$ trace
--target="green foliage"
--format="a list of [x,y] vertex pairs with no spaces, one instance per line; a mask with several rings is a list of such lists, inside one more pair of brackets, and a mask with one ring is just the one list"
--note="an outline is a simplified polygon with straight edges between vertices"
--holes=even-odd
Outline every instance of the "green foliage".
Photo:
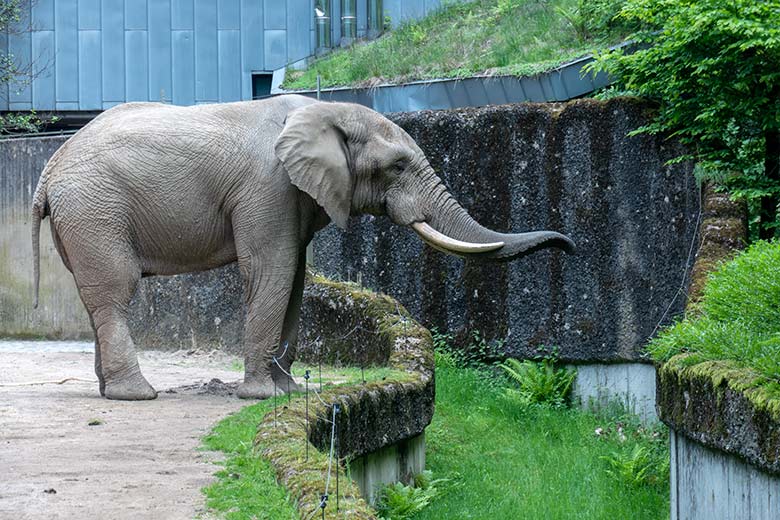
[[580,40],[585,41],[607,34],[626,34],[637,28],[631,23],[617,16],[624,4],[624,0],[578,0],[575,4],[567,8],[562,6],[557,7],[557,11],[565,18],[577,35]]
[[440,496],[415,516],[415,520],[465,519],[556,518],[656,520],[667,516],[669,506],[668,485],[631,487],[619,486],[607,472],[607,464],[600,458],[610,455],[617,450],[631,450],[638,444],[668,457],[668,437],[663,426],[645,429],[621,416],[598,416],[576,409],[545,406],[517,407],[508,405],[503,389],[491,383],[485,369],[436,367],[436,413],[426,433],[426,462],[435,475],[445,476],[458,484],[457,490]]
[[566,406],[577,371],[556,367],[553,359],[545,359],[540,361],[519,360],[510,358],[504,363],[499,365],[505,372],[519,387],[519,396],[521,400],[530,404],[544,404],[556,407]]
[[606,71],[616,80],[620,88],[660,102],[657,119],[634,132],[662,133],[676,137],[689,148],[690,154],[679,159],[698,159],[707,177],[720,180],[735,195],[751,200],[780,194],[780,172],[768,173],[770,164],[762,165],[766,160],[765,146],[776,138],[780,127],[780,25],[780,3],[776,0],[627,0],[617,19],[641,28],[630,37],[637,42],[637,51],[630,55],[619,49],[601,54],[592,69]]
[[[339,85],[372,85],[382,82],[399,82],[420,79],[469,76],[477,74],[533,74],[548,70],[566,61],[588,53],[594,47],[618,42],[625,33],[621,26],[607,21],[623,0],[599,0],[594,3],[577,0],[475,0],[467,2],[453,2],[423,19],[405,22],[393,31],[374,41],[335,51],[313,63],[306,72],[288,70],[284,88],[292,89],[315,88],[317,74],[321,74],[323,87]],[[578,24],[584,24],[584,31],[577,30]]]
[[654,455],[650,448],[636,444],[631,451],[616,451],[609,455],[600,458],[608,463],[609,467],[605,472],[613,478],[626,486],[637,487],[649,485],[656,485],[663,486],[668,485],[669,471],[669,463],[668,456],[660,459]]
[[426,471],[415,477],[414,485],[408,486],[400,483],[384,486],[379,492],[376,505],[377,512],[383,520],[404,520],[412,517],[424,509],[438,496],[442,493],[440,485],[449,481],[449,479],[433,479],[432,472]]
[[696,316],[686,318],[665,330],[648,345],[648,350],[656,360],[664,361],[681,352],[695,352],[699,361],[726,359],[734,360],[771,380],[780,381],[780,270],[780,241],[767,242],[761,241],[754,244],[731,261],[723,264],[709,276]]
[[461,347],[456,347],[453,343],[454,339],[452,333],[443,333],[433,327],[432,334],[437,367],[441,364],[453,367],[483,367],[492,360],[502,357],[503,340],[488,341],[478,330],[471,331],[468,343]]

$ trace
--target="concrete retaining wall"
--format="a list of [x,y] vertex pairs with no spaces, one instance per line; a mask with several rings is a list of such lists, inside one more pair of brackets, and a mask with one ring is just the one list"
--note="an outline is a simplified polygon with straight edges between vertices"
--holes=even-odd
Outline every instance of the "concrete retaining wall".
[[734,456],[710,449],[672,430],[671,439],[670,483],[671,487],[671,520],[777,520],[780,516],[780,478],[765,473]]
[[604,409],[615,403],[619,404],[626,410],[639,417],[644,424],[657,422],[658,418],[656,411],[656,377],[655,368],[652,364],[630,363],[620,363],[618,364],[589,364],[576,366],[577,375],[572,388],[573,399],[580,407],[596,411]]
[[476,264],[449,257],[422,245],[413,232],[392,225],[387,219],[368,216],[354,219],[347,232],[329,226],[315,238],[315,264],[330,277],[356,280],[395,297],[427,326],[457,332],[462,343],[470,331],[479,330],[486,339],[505,339],[505,353],[522,357],[534,356],[541,345],[556,346],[562,359],[573,363],[641,361],[641,349],[660,322],[667,322],[684,308],[690,247],[697,231],[699,192],[688,164],[664,165],[681,150],[659,136],[625,137],[628,132],[649,121],[649,106],[636,100],[624,99],[604,103],[586,100],[562,104],[523,104],[443,111],[427,111],[389,116],[413,136],[459,201],[483,224],[501,231],[548,228],[566,233],[578,243],[576,257],[547,251],[507,264]]
[[780,401],[774,384],[732,361],[702,361],[693,354],[682,354],[671,359],[658,369],[657,389],[659,417],[672,429],[671,462],[671,519],[676,520],[767,520],[780,518]]

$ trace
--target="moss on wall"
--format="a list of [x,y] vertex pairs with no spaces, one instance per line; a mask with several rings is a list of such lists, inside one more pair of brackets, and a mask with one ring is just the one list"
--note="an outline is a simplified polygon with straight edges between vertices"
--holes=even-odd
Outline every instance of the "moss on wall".
[[732,361],[703,361],[695,354],[682,354],[673,358],[658,369],[657,402],[660,418],[673,429],[705,445],[740,456],[752,464],[769,473],[780,475],[780,384],[769,381],[748,369],[742,368]]

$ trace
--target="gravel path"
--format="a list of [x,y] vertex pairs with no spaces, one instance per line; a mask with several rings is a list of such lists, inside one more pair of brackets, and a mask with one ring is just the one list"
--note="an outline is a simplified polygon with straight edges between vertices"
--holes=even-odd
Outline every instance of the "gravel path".
[[[217,454],[199,451],[200,439],[218,420],[248,403],[218,391],[205,392],[205,383],[214,378],[227,382],[237,381],[242,374],[230,369],[235,359],[224,354],[144,352],[140,356],[142,372],[160,393],[155,401],[131,402],[109,401],[100,397],[93,367],[93,344],[73,342],[0,342],[0,519],[191,519],[204,513],[201,487],[212,481]],[[51,383],[77,377],[62,384]]]

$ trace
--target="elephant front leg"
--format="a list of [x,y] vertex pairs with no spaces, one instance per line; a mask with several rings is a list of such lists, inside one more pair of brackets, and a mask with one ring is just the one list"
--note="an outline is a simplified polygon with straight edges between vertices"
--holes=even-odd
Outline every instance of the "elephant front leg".
[[294,361],[297,348],[300,313],[305,282],[306,259],[304,247],[299,255],[294,282],[285,314],[280,345],[275,355],[276,359],[272,366],[272,376],[277,386],[285,392],[296,392],[302,389],[291,377],[291,368]]
[[246,267],[240,263],[242,271],[247,279],[247,313],[244,332],[245,370],[244,381],[237,390],[238,397],[263,399],[273,396],[275,390],[281,394],[286,388],[275,387],[273,377],[274,356],[278,349],[286,311],[295,275],[296,262],[293,256],[291,269],[276,269],[263,271],[260,266]]

